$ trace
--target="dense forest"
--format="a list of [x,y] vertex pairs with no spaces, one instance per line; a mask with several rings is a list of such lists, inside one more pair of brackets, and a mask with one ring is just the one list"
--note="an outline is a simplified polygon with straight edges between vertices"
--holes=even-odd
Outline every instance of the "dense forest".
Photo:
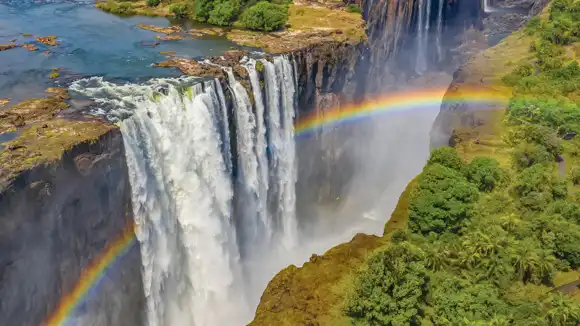
[[394,232],[390,243],[371,254],[354,283],[354,287],[344,305],[344,312],[357,325],[580,325],[580,295],[554,290],[555,278],[573,275],[569,282],[578,279],[577,269],[580,265],[580,135],[580,68],[576,59],[580,34],[580,0],[554,0],[547,15],[531,19],[524,31],[525,37],[533,37],[529,53],[530,60],[525,60],[501,80],[513,90],[501,129],[503,142],[510,150],[509,164],[500,164],[498,157],[478,156],[466,162],[453,147],[444,147],[433,151],[411,194],[408,211],[409,217],[407,229]]

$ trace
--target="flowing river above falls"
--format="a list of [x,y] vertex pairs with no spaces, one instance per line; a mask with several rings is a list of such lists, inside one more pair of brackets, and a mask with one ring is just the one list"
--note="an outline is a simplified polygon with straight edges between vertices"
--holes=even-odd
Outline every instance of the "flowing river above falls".
[[[38,0],[0,0],[0,44],[6,44],[15,39],[17,45],[34,43],[35,37],[57,35],[58,46],[50,46],[38,43],[38,51],[29,51],[24,48],[11,49],[0,54],[0,98],[12,98],[13,103],[28,98],[44,96],[44,90],[48,87],[67,86],[68,79],[86,76],[103,76],[108,79],[129,80],[148,79],[152,77],[164,77],[181,75],[176,69],[158,68],[150,66],[166,58],[159,52],[168,51],[175,51],[176,55],[193,58],[218,55],[237,46],[223,37],[205,37],[196,41],[184,34],[184,39],[179,41],[160,41],[158,46],[152,46],[158,41],[157,36],[161,34],[141,29],[135,24],[148,24],[163,27],[171,25],[170,20],[163,18],[139,16],[124,18],[103,12],[94,7],[94,1]],[[49,78],[53,68],[60,68],[61,77],[53,80]]]

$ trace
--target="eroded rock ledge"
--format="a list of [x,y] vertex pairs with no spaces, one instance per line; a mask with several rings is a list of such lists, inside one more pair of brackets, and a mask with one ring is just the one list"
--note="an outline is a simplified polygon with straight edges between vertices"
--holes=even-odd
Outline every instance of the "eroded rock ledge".
[[[13,139],[3,143],[0,154],[0,246],[3,250],[0,259],[0,313],[6,325],[41,325],[79,281],[83,270],[102,252],[106,245],[121,235],[123,231],[133,223],[129,182],[121,132],[117,127],[96,119],[83,117],[72,120],[59,116],[66,107],[66,91],[52,89],[49,97],[22,102],[5,111],[0,111],[0,136],[6,136],[7,131],[13,132]],[[105,276],[112,281],[104,283],[90,298],[74,318],[81,324],[89,320],[95,325],[140,325],[145,302],[140,271],[141,266],[139,246],[136,242],[111,273]]]

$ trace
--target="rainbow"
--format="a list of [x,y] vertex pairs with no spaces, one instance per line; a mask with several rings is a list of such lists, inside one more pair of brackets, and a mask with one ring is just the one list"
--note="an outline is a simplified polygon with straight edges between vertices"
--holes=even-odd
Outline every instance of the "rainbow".
[[[440,103],[450,103],[461,101],[477,104],[504,104],[508,99],[500,92],[487,89],[462,87],[460,92],[449,92],[445,93],[446,89],[434,89],[420,90],[392,93],[373,100],[332,109],[323,114],[300,117],[295,124],[295,135],[299,136],[319,129],[326,126],[332,126],[361,119],[383,113],[426,108],[439,108]],[[44,326],[65,326],[74,311],[85,299],[90,290],[98,285],[108,268],[128,251],[136,242],[133,222],[126,227],[118,238],[105,247],[102,253],[88,265],[82,273],[78,282],[71,292],[62,298],[53,314],[45,322]],[[442,101],[443,93],[445,96]]]
[[61,299],[56,309],[48,318],[43,326],[65,326],[74,311],[85,299],[90,290],[98,284],[105,274],[108,268],[120,257],[130,250],[136,242],[134,230],[134,223],[130,223],[117,238],[106,246],[100,255],[93,260],[83,271],[80,276],[79,280],[73,289]]
[[357,104],[353,104],[335,108],[321,114],[317,112],[299,118],[295,124],[295,136],[301,136],[316,131],[323,127],[333,126],[345,123],[356,121],[381,114],[393,112],[433,108],[439,110],[440,104],[447,103],[454,103],[460,101],[464,101],[468,103],[478,105],[503,104],[507,102],[507,96],[500,91],[487,88],[481,88],[462,86],[459,91],[452,91],[446,93],[446,89],[428,89],[399,92],[388,94],[372,100]]

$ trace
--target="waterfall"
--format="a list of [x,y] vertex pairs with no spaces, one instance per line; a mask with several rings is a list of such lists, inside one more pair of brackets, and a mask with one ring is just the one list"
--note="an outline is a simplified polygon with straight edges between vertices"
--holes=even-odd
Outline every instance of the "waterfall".
[[[230,324],[243,316],[246,312],[240,286],[242,281],[231,213],[232,187],[220,147],[220,134],[211,113],[224,111],[207,103],[216,103],[209,98],[215,91],[215,82],[207,82],[205,92],[197,86],[190,89],[192,94],[182,95],[174,87],[170,87],[167,96],[158,97],[156,101],[143,101],[132,116],[121,123],[133,194],[132,199],[138,239],[141,245],[145,294],[147,298],[147,311],[149,326],[178,325],[217,325]],[[220,310],[219,314],[206,313]]]
[[496,9],[491,6],[489,2],[491,1],[489,0],[483,0],[484,12],[487,13],[491,13],[496,11]]
[[[425,42],[424,39],[426,38],[424,35],[425,31],[424,30],[425,27],[424,22],[424,0],[419,0],[418,8],[419,14],[418,22],[417,27],[417,52],[415,69],[416,73],[421,74],[427,69]],[[429,21],[429,17],[427,17],[427,22]]]
[[440,63],[444,58],[442,50],[441,39],[442,35],[443,15],[443,8],[444,0],[438,0],[438,5],[437,26],[437,35],[436,39],[437,43],[438,59]]
[[226,68],[228,88],[224,89],[218,79],[203,82],[191,77],[156,79],[143,84],[117,85],[95,77],[74,82],[70,87],[70,92],[92,97],[96,104],[90,111],[118,123],[123,136],[132,194],[132,203],[142,260],[143,287],[146,295],[148,326],[207,326],[244,324],[252,315],[252,309],[257,302],[255,294],[263,290],[261,277],[268,276],[261,271],[268,258],[287,252],[296,245],[298,235],[295,211],[296,166],[293,122],[295,111],[295,70],[287,56],[274,57],[273,62],[260,59],[264,69],[258,72],[256,60],[248,59],[244,65],[250,80],[248,89],[235,77],[232,68]]

